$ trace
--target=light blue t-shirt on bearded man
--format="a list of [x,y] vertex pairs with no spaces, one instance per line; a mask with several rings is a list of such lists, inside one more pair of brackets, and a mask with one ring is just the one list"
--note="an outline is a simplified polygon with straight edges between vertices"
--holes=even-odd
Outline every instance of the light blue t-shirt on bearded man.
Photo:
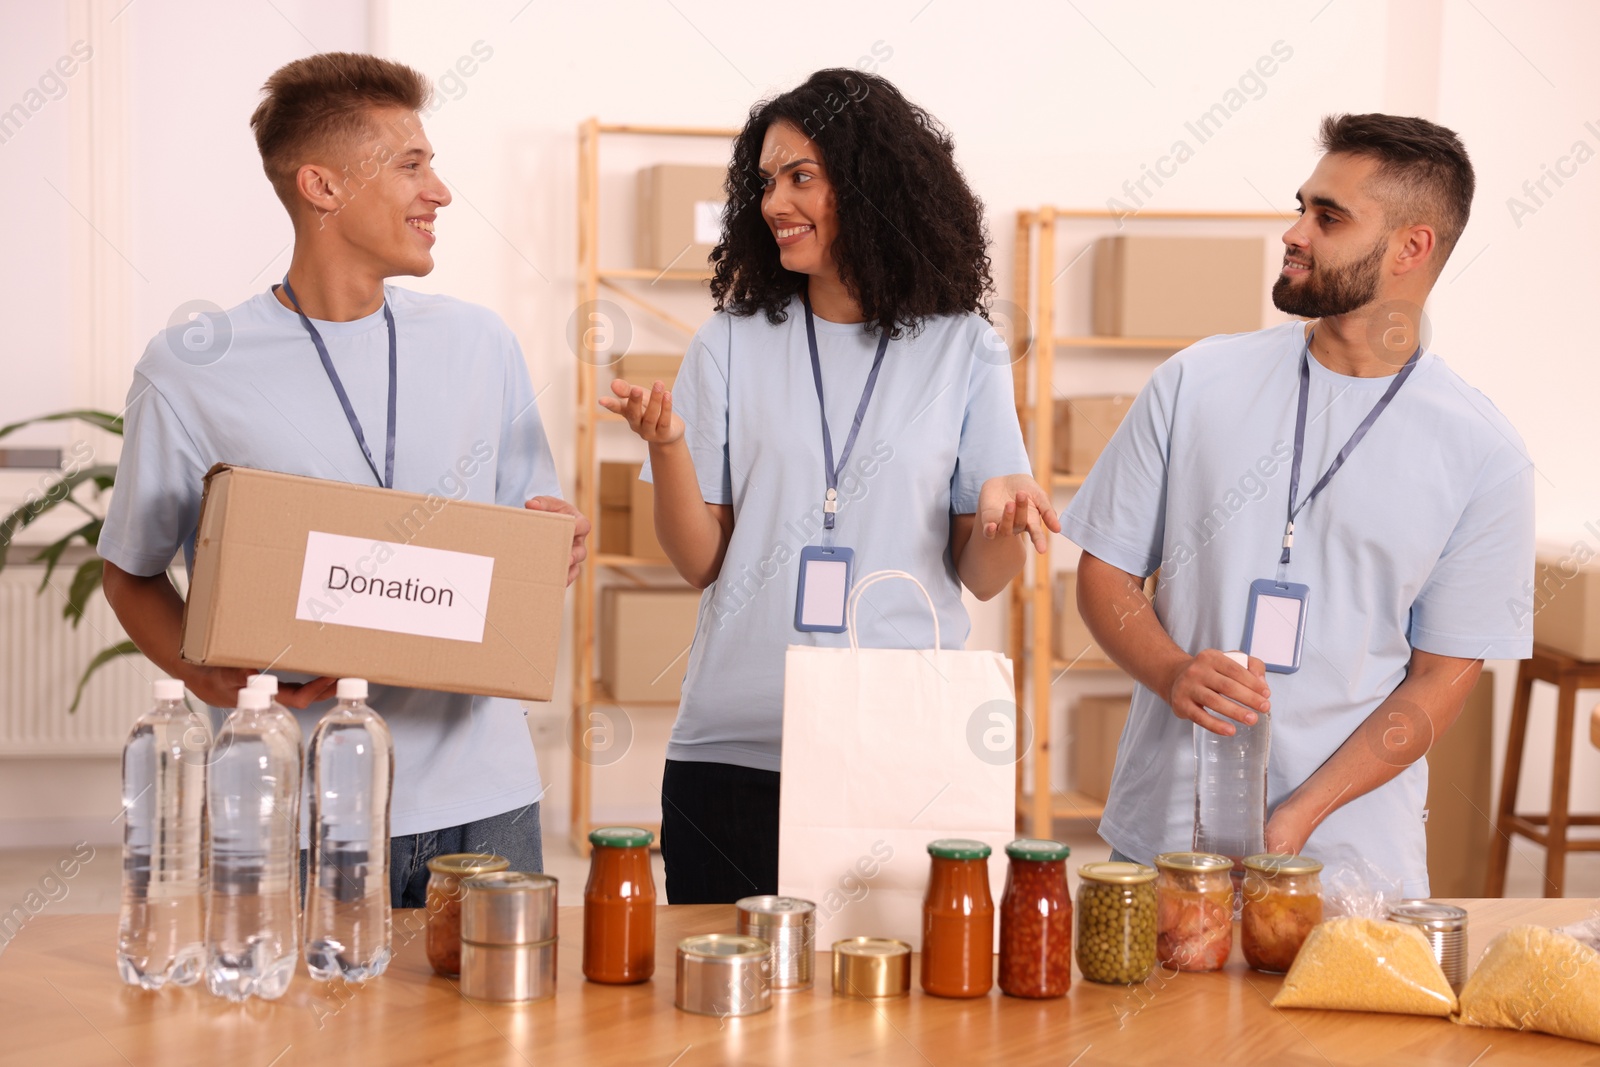
[[[181,550],[191,571],[205,471],[217,462],[365,485],[376,483],[308,334],[295,314],[267,291],[225,312],[231,343],[195,353],[184,346],[185,323],[156,335],[137,364],[128,397],[125,441],[99,554],[136,576],[161,573]],[[394,489],[514,507],[535,496],[561,493],[520,346],[502,319],[487,309],[455,299],[384,287],[396,324],[398,370]],[[515,700],[373,685],[368,702],[386,719],[396,751],[390,832],[407,835],[459,825],[528,806],[543,793],[525,713]],[[382,470],[387,419],[388,333],[382,310],[350,322],[315,321],[378,465]],[[296,713],[307,739],[326,703]]]
[[[1302,665],[1296,674],[1268,674],[1272,697],[1268,811],[1307,779],[1404,679],[1412,650],[1468,659],[1524,658],[1531,653],[1532,631],[1522,604],[1534,565],[1533,467],[1515,430],[1484,396],[1466,384],[1433,352],[1424,352],[1408,380],[1324,490],[1298,515],[1287,580],[1310,586]],[[1143,576],[1161,568],[1154,608],[1165,629],[1185,652],[1242,648],[1250,584],[1277,575],[1286,515],[1305,324],[1294,322],[1248,334],[1212,337],[1181,352],[1157,368],[1063,516],[1064,534],[1088,552],[1128,573]],[[1155,694],[1138,684],[1121,740],[1100,835],[1123,854],[1148,864],[1156,853],[1193,847],[1196,730]],[[1311,836],[1303,851],[1332,869],[1369,859],[1410,897],[1429,896],[1424,823],[1429,768],[1419,760],[1384,785],[1339,807]],[[1313,359],[1299,500],[1303,500],[1394,379],[1343,377]]]
[[[929,317],[918,332],[890,342],[852,453],[840,478],[836,530],[823,531],[824,449],[802,302],[792,298],[783,323],[771,324],[763,313],[744,317],[719,312],[698,329],[672,391],[705,502],[732,506],[735,523],[718,578],[702,594],[695,634],[686,659],[680,706],[666,754],[672,760],[722,763],[779,771],[786,646],[847,647],[847,634],[797,631],[794,624],[800,552],[807,545],[833,544],[854,550],[856,580],[876,570],[897,569],[911,573],[925,586],[937,610],[942,648],[964,648],[970,627],[949,545],[952,514],[975,514],[984,480],[1030,470],[1015,410],[1012,374],[1006,347],[991,326],[976,314]],[[815,321],[827,416],[837,464],[852,424],[879,342],[862,325]],[[858,614],[859,643],[865,647],[933,648],[933,621],[926,602],[910,583],[891,580],[865,591]]]

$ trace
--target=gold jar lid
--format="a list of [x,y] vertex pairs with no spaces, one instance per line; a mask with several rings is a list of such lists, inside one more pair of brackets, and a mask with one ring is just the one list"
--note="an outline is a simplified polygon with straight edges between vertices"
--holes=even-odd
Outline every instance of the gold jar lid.
[[1113,861],[1083,864],[1077,869],[1080,879],[1107,884],[1136,885],[1153,881],[1157,873],[1155,869],[1147,865],[1131,862]]
[[1247,869],[1270,875],[1305,875],[1319,873],[1323,868],[1322,862],[1313,858],[1300,855],[1280,853],[1261,853],[1244,858],[1243,864]]
[[1234,864],[1228,857],[1212,853],[1187,851],[1185,852],[1169,852],[1158,854],[1154,860],[1156,868],[1189,873],[1207,873],[1230,870]]
[[487,853],[458,853],[437,856],[427,862],[428,869],[433,873],[463,877],[506,870],[509,868],[509,858]]
[[864,999],[874,999],[903,996],[909,993],[912,949],[908,943],[893,939],[863,936],[836,941],[832,947],[833,988],[836,996]]

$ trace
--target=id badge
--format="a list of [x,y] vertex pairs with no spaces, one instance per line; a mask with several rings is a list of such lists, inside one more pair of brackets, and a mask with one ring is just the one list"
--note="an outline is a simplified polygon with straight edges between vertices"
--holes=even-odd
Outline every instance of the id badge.
[[846,629],[846,607],[853,579],[854,559],[853,550],[844,547],[806,546],[801,549],[795,617],[795,629],[805,632],[843,633]]
[[1294,673],[1300,668],[1310,587],[1303,584],[1277,581],[1273,579],[1258,579],[1251,584],[1243,647],[1245,652],[1262,660],[1267,671],[1278,673]]

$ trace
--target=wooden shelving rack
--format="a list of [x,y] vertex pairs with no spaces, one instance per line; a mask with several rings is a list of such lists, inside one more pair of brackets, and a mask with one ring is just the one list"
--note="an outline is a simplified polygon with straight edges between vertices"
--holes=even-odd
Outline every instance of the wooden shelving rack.
[[[1047,206],[1018,212],[1014,255],[1015,305],[1028,315],[1032,329],[1012,328],[1010,338],[1018,414],[1038,482],[1057,491],[1074,491],[1085,478],[1053,470],[1054,376],[1057,355],[1092,349],[1173,353],[1195,342],[1198,338],[1103,337],[1084,334],[1059,334],[1054,280],[1060,237],[1073,222],[1104,222],[1118,218],[1115,212],[1093,209],[1064,209]],[[1055,818],[1098,820],[1105,806],[1097,799],[1052,785],[1051,684],[1067,671],[1118,671],[1110,661],[1062,660],[1054,654],[1050,550],[1042,554],[1030,554],[1030,566],[1012,582],[1009,610],[1009,652],[1016,670],[1017,709],[1031,721],[1033,790],[1027,792],[1024,761],[1018,762],[1016,794],[1019,829],[1031,836],[1050,838]],[[1239,221],[1244,222],[1290,221],[1288,216],[1275,212],[1144,211],[1123,220],[1124,225],[1167,222]]]
[[[577,295],[580,309],[599,299],[601,289],[691,338],[695,328],[630,288],[628,282],[704,282],[712,276],[707,269],[608,268],[600,266],[600,145],[605,136],[669,138],[719,138],[731,141],[739,130],[707,127],[606,124],[590,117],[578,129]],[[570,730],[572,761],[570,840],[580,855],[589,855],[588,833],[597,825],[592,822],[592,761],[583,757],[591,727],[591,710],[598,706],[618,706],[601,687],[596,676],[597,571],[605,569],[636,585],[654,585],[636,571],[664,566],[661,560],[593,554],[582,568],[575,584],[572,720]],[[603,369],[598,366],[593,330],[577,330],[578,358],[574,503],[584,515],[598,518],[597,426],[601,421],[622,421],[597,405]],[[658,833],[660,826],[647,826]]]

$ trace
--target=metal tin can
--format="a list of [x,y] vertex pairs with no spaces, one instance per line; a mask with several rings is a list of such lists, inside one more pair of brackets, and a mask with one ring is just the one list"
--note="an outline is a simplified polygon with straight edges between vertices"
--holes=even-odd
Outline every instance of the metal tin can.
[[739,934],[758,938],[770,943],[773,955],[771,985],[773,992],[789,992],[811,988],[814,980],[815,903],[803,899],[771,895],[761,895],[740,899],[736,904],[736,929]]
[[1435,957],[1454,992],[1459,995],[1467,977],[1468,929],[1468,914],[1460,907],[1421,900],[1407,900],[1390,908],[1389,920],[1418,927],[1429,942]]
[[905,942],[893,939],[870,937],[855,937],[834,942],[832,949],[833,988],[835,995],[848,998],[871,999],[905,996],[910,990],[912,947]]
[[679,942],[676,958],[676,1007],[687,1012],[723,1017],[757,1014],[771,1008],[771,946],[762,939],[740,935],[708,934],[687,938]]
[[557,936],[556,913],[558,883],[554,877],[537,873],[503,871],[476,875],[462,880],[465,893],[461,914],[461,937],[463,941],[484,945],[531,944],[551,940]]
[[557,938],[552,938],[541,942],[526,944],[487,945],[466,941],[461,942],[460,992],[466,997],[479,1000],[502,1002],[521,1002],[541,1000],[553,996],[556,988]]

